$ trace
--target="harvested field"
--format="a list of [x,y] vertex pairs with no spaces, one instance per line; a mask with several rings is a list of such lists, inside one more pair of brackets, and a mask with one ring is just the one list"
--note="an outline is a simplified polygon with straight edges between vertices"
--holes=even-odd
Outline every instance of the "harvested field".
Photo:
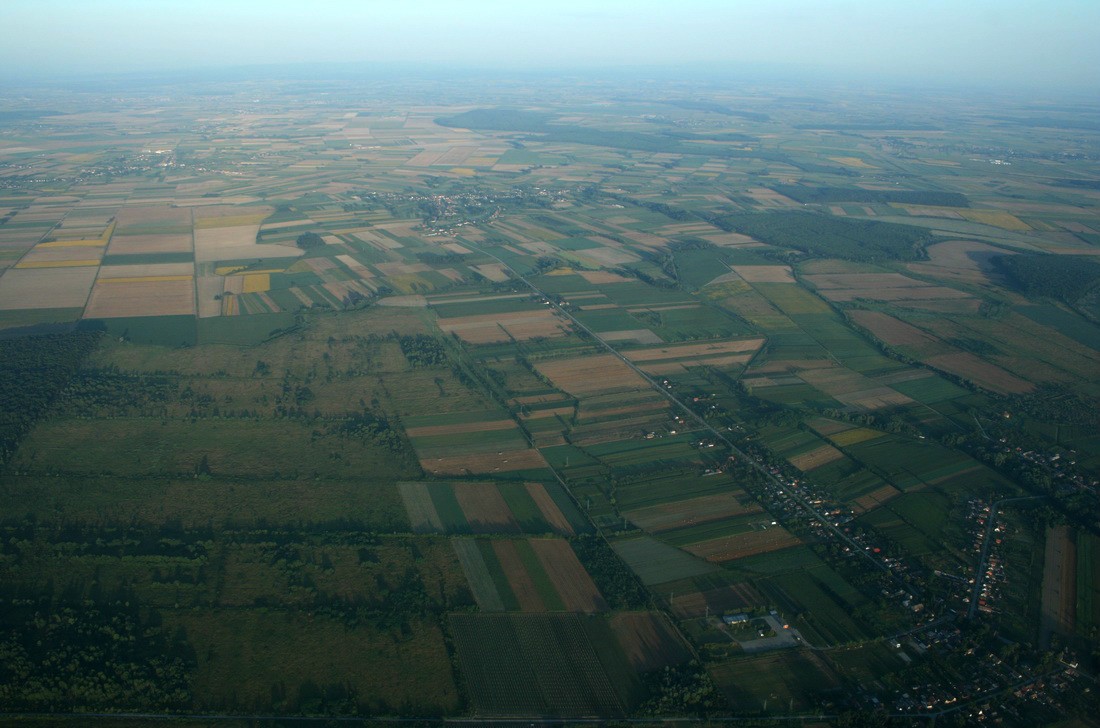
[[413,532],[418,533],[443,533],[445,529],[425,484],[414,482],[402,482],[397,484],[398,491],[405,506]]
[[630,282],[631,279],[622,276],[608,271],[586,271],[577,271],[577,273],[588,282],[597,285]]
[[295,258],[303,255],[304,251],[296,247],[273,244],[256,244],[259,225],[238,225],[231,227],[196,227],[194,234],[195,262],[214,262],[224,260],[282,258]]
[[1077,585],[1077,559],[1075,535],[1067,525],[1047,528],[1042,587],[1041,612],[1041,647],[1049,647],[1051,634],[1073,635],[1076,627]]
[[912,347],[922,350],[928,350],[934,347],[947,348],[944,344],[937,338],[915,327],[901,321],[885,313],[865,310],[852,310],[847,313],[855,323],[867,329],[877,338],[888,345]]
[[1034,390],[1034,385],[1013,375],[1001,368],[985,361],[972,354],[961,352],[930,357],[925,360],[928,365],[953,374],[999,394],[1024,394]]
[[28,269],[7,269],[0,278],[0,310],[55,308],[82,308],[85,304],[97,273],[97,267],[78,267],[72,268]]
[[539,612],[546,611],[546,606],[531,575],[528,571],[517,549],[516,541],[499,539],[491,541],[492,549],[496,556],[521,610],[527,612]]
[[830,301],[839,302],[848,302],[860,299],[889,302],[898,301],[936,301],[944,299],[968,299],[972,297],[969,293],[952,288],[940,286],[933,286],[921,287],[911,286],[895,288],[854,288],[822,290],[821,295]]
[[962,209],[958,212],[968,220],[1012,231],[1030,231],[1032,228],[1015,216],[1007,212],[999,210],[986,210]]
[[196,313],[195,290],[193,281],[189,275],[185,280],[133,281],[120,282],[100,281],[93,287],[83,318],[107,318],[145,316],[192,315]]
[[120,209],[116,216],[116,234],[123,234],[132,229],[141,229],[190,228],[192,221],[192,208],[180,208],[165,206],[128,206]]
[[760,338],[698,344],[692,344],[635,350],[623,353],[627,358],[633,362],[688,358],[712,354],[738,353],[754,351],[765,341]]
[[634,669],[640,672],[646,672],[681,663],[690,658],[690,653],[666,619],[658,613],[650,612],[622,612],[614,616],[610,621],[611,627],[623,650]]
[[600,355],[540,362],[535,365],[538,371],[552,381],[556,387],[574,396],[580,396],[624,389],[641,389],[649,387],[648,383],[613,354]]
[[704,496],[630,511],[622,514],[639,528],[655,533],[720,520],[729,517],[759,512],[763,509],[754,502],[747,505],[741,504],[734,493],[722,493],[714,495]]
[[481,432],[513,429],[517,427],[515,422],[511,420],[476,422],[407,428],[406,434],[411,438],[454,434],[468,432]]
[[461,475],[467,473],[486,473],[545,468],[546,462],[537,450],[529,449],[508,450],[493,454],[483,453],[435,458],[421,459],[421,465],[425,471],[438,475],[443,474]]
[[867,512],[884,504],[895,497],[903,493],[892,485],[886,485],[878,489],[862,496],[852,502],[851,505],[860,512]]
[[497,487],[491,483],[476,483],[458,482],[453,484],[454,494],[470,526],[470,530],[476,533],[485,533],[502,532],[519,533],[520,527]]
[[[652,344],[661,343],[662,339],[652,331],[648,329],[635,329],[631,330],[626,330],[601,332],[600,337],[606,341],[635,341],[642,344]],[[609,308],[616,308],[616,304],[609,304]],[[595,307],[585,307],[588,310],[601,307],[597,306]]]
[[194,266],[190,263],[170,263],[166,264],[118,265],[106,265],[101,268],[97,282],[113,279],[124,281],[128,279],[144,279],[157,278],[180,279],[184,277],[190,279],[194,274]]
[[563,602],[566,611],[593,613],[607,610],[607,605],[599,591],[567,541],[560,539],[530,539],[529,542],[545,572]]
[[116,233],[111,239],[106,251],[111,255],[190,252],[193,250],[191,233],[154,234],[144,235],[121,235]]
[[731,267],[744,281],[751,283],[794,283],[795,280],[789,266],[775,265],[740,265]]
[[686,546],[685,550],[695,555],[716,563],[720,563],[763,553],[775,551],[797,545],[801,542],[798,538],[779,526],[771,526],[765,530],[753,531],[714,539]]
[[907,267],[914,272],[949,278],[968,282],[989,283],[992,269],[992,259],[997,256],[1017,253],[1017,251],[999,248],[985,243],[967,240],[942,242],[928,247],[926,251],[929,257],[928,262],[910,263]]
[[97,265],[101,258],[102,248],[78,247],[45,247],[40,245],[31,249],[18,261],[17,268],[32,268],[89,265]]
[[509,280],[509,275],[505,271],[505,266],[495,263],[493,264],[487,264],[470,266],[471,269],[475,271],[488,280],[492,282],[504,282]]
[[804,472],[806,472],[843,458],[844,454],[830,445],[823,445],[823,446],[809,452],[803,454],[788,458],[789,462],[795,467]]
[[454,333],[467,342],[477,344],[507,341],[511,338],[525,340],[537,337],[563,336],[563,323],[549,308],[540,310],[458,317],[439,320],[439,328],[446,333]]
[[833,273],[808,275],[804,278],[820,290],[853,289],[888,289],[918,287],[931,287],[931,284],[896,273]]
[[535,503],[545,519],[555,532],[569,536],[576,535],[573,527],[541,483],[525,483],[525,490]]
[[472,594],[480,609],[484,611],[504,611],[505,607],[476,541],[472,539],[451,539],[452,545],[465,575]]

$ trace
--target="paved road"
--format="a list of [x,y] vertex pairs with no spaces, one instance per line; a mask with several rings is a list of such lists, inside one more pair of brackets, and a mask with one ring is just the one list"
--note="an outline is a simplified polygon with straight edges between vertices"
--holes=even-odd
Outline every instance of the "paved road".
[[967,620],[974,620],[980,599],[981,589],[984,583],[987,561],[998,509],[1002,504],[1021,501],[1038,499],[1046,496],[1024,496],[1002,499],[992,504],[986,526],[982,549],[976,573],[974,586],[967,615]]

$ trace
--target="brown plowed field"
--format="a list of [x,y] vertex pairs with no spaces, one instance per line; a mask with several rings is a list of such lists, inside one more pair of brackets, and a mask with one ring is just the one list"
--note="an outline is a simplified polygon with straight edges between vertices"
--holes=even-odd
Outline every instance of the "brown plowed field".
[[678,528],[705,523],[734,516],[759,512],[763,509],[756,502],[744,507],[731,492],[705,496],[630,511],[622,514],[638,527],[655,533]]
[[587,572],[581,564],[567,541],[560,539],[532,539],[528,541],[562,601],[567,611],[593,613],[606,610],[608,606]]
[[625,612],[616,615],[611,620],[611,627],[632,666],[641,673],[684,662],[691,655],[673,629],[661,615],[650,612]]
[[683,550],[710,561],[719,563],[778,550],[799,544],[800,540],[779,526],[772,526],[766,530],[749,532],[705,541],[688,546]]
[[541,362],[536,364],[536,368],[559,388],[575,396],[590,394],[618,389],[639,389],[648,387],[647,382],[614,355],[607,354]]
[[971,381],[982,387],[1000,394],[1024,394],[1034,390],[1034,385],[1011,374],[998,366],[988,363],[972,354],[962,352],[931,357],[925,360],[928,365],[941,369]]
[[531,612],[544,612],[546,609],[531,577],[527,571],[516,549],[515,543],[510,540],[492,540],[492,546],[493,550],[522,611]]
[[469,483],[459,482],[453,484],[454,494],[474,533],[485,533],[502,532],[517,533],[521,530],[510,509],[495,485],[488,483]]
[[834,461],[843,458],[844,454],[830,445],[825,445],[812,451],[796,456],[789,458],[789,462],[797,468],[805,472],[817,468]]
[[573,536],[575,532],[571,525],[561,512],[557,505],[541,483],[525,483],[525,490],[536,504],[546,520],[556,532],[564,535]]

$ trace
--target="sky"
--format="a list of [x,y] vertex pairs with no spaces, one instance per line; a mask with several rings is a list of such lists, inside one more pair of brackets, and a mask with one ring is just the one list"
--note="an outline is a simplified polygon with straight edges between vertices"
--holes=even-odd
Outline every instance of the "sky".
[[751,69],[772,68],[799,74],[1003,87],[1015,85],[1100,91],[1100,0],[631,0],[84,0],[1,0],[0,5],[0,79],[48,75],[202,69],[249,65],[306,63],[410,63],[505,70],[677,67],[737,75]]

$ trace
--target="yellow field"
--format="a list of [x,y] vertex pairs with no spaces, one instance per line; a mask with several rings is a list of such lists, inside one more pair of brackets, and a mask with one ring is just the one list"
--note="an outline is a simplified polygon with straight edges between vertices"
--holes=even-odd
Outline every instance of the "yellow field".
[[461,176],[475,176],[477,173],[475,169],[469,168],[451,168],[449,171],[454,174]]
[[36,247],[41,248],[78,247],[104,247],[106,244],[106,240],[102,238],[95,238],[91,239],[65,240],[59,240],[48,242],[39,243]]
[[43,268],[82,267],[87,266],[98,266],[100,261],[96,259],[90,260],[52,261],[33,261],[21,262],[14,267],[20,269]]
[[244,276],[244,281],[243,292],[247,293],[264,292],[270,290],[270,276],[266,273],[251,273]]
[[829,157],[830,160],[849,167],[872,169],[878,169],[874,165],[870,165],[860,158],[856,157]]
[[1032,228],[1015,216],[1007,212],[994,210],[960,210],[959,212],[967,219],[976,222],[1015,231],[1028,231]]

